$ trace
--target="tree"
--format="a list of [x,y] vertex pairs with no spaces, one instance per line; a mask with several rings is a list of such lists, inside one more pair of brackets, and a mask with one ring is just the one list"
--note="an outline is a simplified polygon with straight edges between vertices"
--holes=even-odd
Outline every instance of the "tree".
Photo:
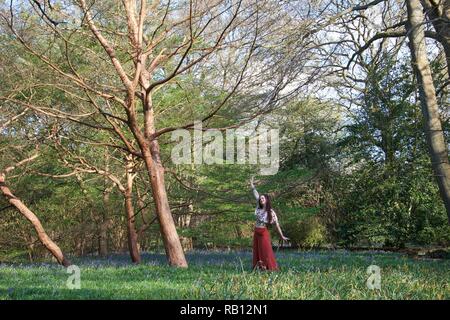
[[0,190],[3,195],[8,201],[14,207],[32,224],[35,230],[39,240],[55,258],[58,262],[60,264],[66,267],[70,265],[70,261],[66,258],[61,250],[57,244],[49,237],[36,214],[29,209],[19,198],[14,195],[6,183],[6,174],[12,170],[16,167],[33,160],[38,155],[35,155],[21,161],[13,166],[8,167],[0,172]]
[[[73,98],[89,105],[108,121],[110,126],[107,130],[113,132],[122,144],[121,148],[126,150],[131,154],[142,158],[146,166],[164,244],[169,264],[185,268],[187,264],[170,210],[165,184],[164,169],[161,159],[158,137],[177,128],[164,128],[157,130],[152,96],[156,90],[209,57],[213,53],[222,48],[224,40],[237,26],[237,16],[245,12],[239,1],[230,5],[219,2],[209,3],[166,3],[147,7],[147,1],[141,1],[138,9],[134,1],[123,1],[123,9],[110,17],[125,18],[125,33],[114,31],[114,25],[106,37],[103,29],[108,27],[102,16],[95,13],[108,12],[106,6],[81,0],[62,6],[55,6],[52,14],[58,14],[63,20],[76,15],[81,23],[80,27],[70,21],[67,28],[61,28],[62,24],[56,22],[59,18],[51,19],[49,13],[42,14],[41,8],[32,3],[31,8],[42,17],[41,21],[34,19],[36,26],[49,32],[59,39],[63,47],[61,54],[66,57],[64,62],[42,52],[39,47],[42,43],[36,45],[20,31],[16,29],[19,16],[13,11],[23,8],[11,6],[10,17],[5,11],[1,14],[16,39],[36,58],[45,66],[59,76],[54,86]],[[97,84],[96,80],[88,81],[89,74],[82,73],[83,64],[89,64],[93,61],[76,62],[83,60],[80,49],[90,53],[106,67],[100,48],[103,49],[111,64],[112,69],[110,85]],[[85,38],[88,29],[96,43],[79,44],[70,39],[74,33]],[[8,101],[16,103],[29,104],[36,113],[44,111],[33,101],[25,102],[8,96]],[[50,108],[47,113],[77,121],[76,117],[72,117]],[[225,98],[223,102],[214,108],[202,120],[210,119],[229,98]],[[105,129],[103,125],[78,121],[98,130]],[[152,20],[149,26],[144,23],[150,16],[157,17],[160,21]],[[125,123],[125,133],[116,123]],[[136,151],[129,139],[136,141],[138,146]],[[118,45],[109,39],[111,35],[116,38]],[[68,81],[75,90],[65,87]],[[115,105],[109,107],[110,112],[105,111],[110,103]],[[121,114],[114,114],[114,110],[119,110]],[[238,74],[236,85],[241,81]],[[117,84],[116,75],[121,82]],[[228,97],[235,91],[230,90]],[[186,128],[193,126],[187,123]],[[128,42],[123,41],[125,35]],[[124,30],[124,24],[119,27]]]
[[[237,110],[245,116],[236,123],[226,123],[227,128],[251,121],[261,114],[269,112],[297,89],[307,85],[317,73],[307,62],[316,48],[314,34],[308,31],[313,27],[311,20],[295,20],[290,17],[287,7],[271,1],[252,2],[194,1],[171,2],[125,1],[119,6],[111,6],[111,1],[96,2],[82,0],[65,2],[45,9],[33,2],[14,6],[2,6],[2,14],[5,32],[24,61],[47,71],[28,77],[25,85],[2,96],[2,100],[30,108],[35,114],[45,114],[103,131],[113,137],[113,142],[89,141],[110,148],[116,148],[142,159],[145,164],[161,232],[169,264],[183,267],[187,265],[169,206],[161,150],[162,136],[179,128],[192,129],[196,119],[210,126],[220,116],[228,117]],[[190,79],[189,87],[201,88],[199,95],[211,95],[200,105],[194,106],[197,100],[189,101],[189,88],[182,88],[180,100],[166,109],[158,109],[158,105],[166,93],[183,84],[185,79]],[[291,39],[281,47],[277,37],[290,32],[294,28],[301,28],[300,37]],[[287,88],[307,68],[310,75],[293,90]],[[59,98],[48,102],[48,91],[58,92]],[[304,68],[291,68],[294,63],[303,64]],[[18,43],[25,49],[25,53],[17,48]],[[292,43],[302,44],[293,49]],[[40,37],[33,35],[39,29]],[[33,96],[35,88],[39,93]]]
[[333,177],[333,188],[331,192],[337,204],[337,217],[336,226],[338,242],[345,245],[384,245],[390,247],[402,247],[409,243],[419,244],[446,244],[449,235],[446,220],[445,208],[440,202],[439,190],[432,175],[431,163],[428,156],[426,139],[422,127],[420,103],[416,97],[414,77],[411,65],[407,62],[399,61],[385,52],[380,52],[379,56],[368,58],[363,92],[354,103],[359,105],[353,111],[352,122],[345,126],[344,135],[337,145],[341,155],[345,156],[348,160],[344,171]]
[[[54,256],[58,263],[66,267],[70,265],[70,261],[65,257],[62,251],[56,243],[49,237],[37,215],[18,197],[13,193],[7,183],[7,174],[19,167],[23,166],[37,158],[39,156],[39,152],[37,149],[32,155],[14,163],[14,162],[11,158],[9,162],[10,164],[0,170],[0,191],[10,205],[16,208],[32,225],[35,230],[39,240],[48,251]],[[25,110],[16,115],[12,116],[0,125],[2,131],[12,125],[18,119],[25,114],[27,110]],[[21,135],[12,133],[9,138],[16,140]],[[18,146],[18,150],[22,151],[28,147],[25,145]]]
[[424,12],[433,26],[435,30],[436,34],[434,38],[442,44],[446,58],[447,74],[447,82],[450,74],[450,27],[450,2],[447,0],[436,1],[426,0],[420,0]]
[[[358,21],[361,30],[376,31],[370,38],[361,37],[355,38],[354,33],[359,34],[357,29],[346,34],[355,45],[354,51],[341,70],[350,71],[356,57],[362,57],[365,51],[373,48],[375,43],[379,42],[380,51],[383,47],[389,46],[388,39],[408,37],[411,60],[418,80],[418,89],[422,107],[422,113],[424,120],[424,130],[426,134],[430,158],[442,200],[446,208],[448,218],[450,223],[449,187],[450,181],[450,174],[448,152],[448,147],[443,130],[436,91],[426,49],[425,37],[436,40],[446,46],[446,35],[441,26],[447,24],[445,16],[442,11],[445,6],[441,0],[435,9],[441,14],[437,28],[438,34],[424,28],[425,21],[421,1],[405,1],[406,11],[401,3],[383,0],[370,2],[366,5],[343,10],[341,16],[349,15],[348,22]],[[377,9],[382,18],[381,24],[374,26],[366,16],[380,4],[384,5],[382,9]],[[443,84],[439,91],[444,94],[448,81]],[[447,112],[445,99],[441,108],[443,113]],[[335,6],[341,11],[342,5],[336,2]],[[354,74],[349,76],[357,79]],[[425,6],[427,1],[422,1]]]
[[[88,159],[88,155],[79,155],[75,153],[83,149],[78,145],[73,152],[69,148],[63,145],[59,139],[55,139],[55,148],[66,167],[72,170],[70,173],[59,175],[39,173],[40,175],[47,176],[54,178],[65,178],[74,175],[80,175],[84,173],[92,174],[96,174],[106,178],[116,186],[122,195],[125,211],[127,229],[128,247],[131,259],[133,263],[140,263],[141,259],[138,241],[138,233],[135,222],[136,216],[135,210],[133,204],[133,184],[136,177],[139,163],[138,159],[127,153],[120,152],[119,157],[123,155],[123,159],[119,162],[124,174],[119,171],[120,176],[116,175],[113,170],[111,164],[107,163],[105,168],[100,168],[99,165],[92,164],[90,159]],[[100,254],[105,251],[105,235],[103,234],[99,239],[99,246]],[[101,221],[100,232],[104,231],[104,225],[105,221]],[[125,177],[125,182],[121,181],[120,175]],[[109,199],[103,199],[105,204]],[[104,192],[110,192],[107,188]],[[110,215],[110,212],[105,213]]]
[[428,143],[431,161],[442,198],[446,208],[448,217],[450,224],[450,167],[448,149],[448,145],[445,139],[439,113],[439,109],[429,61],[427,56],[425,40],[423,9],[419,0],[407,0],[408,20],[408,27],[412,62],[418,81],[419,91],[423,114],[425,131]]

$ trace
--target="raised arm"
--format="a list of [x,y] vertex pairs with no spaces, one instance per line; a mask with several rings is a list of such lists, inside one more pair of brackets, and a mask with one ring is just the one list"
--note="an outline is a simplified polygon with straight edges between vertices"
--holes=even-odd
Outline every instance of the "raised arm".
[[254,196],[257,202],[259,201],[259,194],[254,185],[254,178],[252,175],[250,183],[252,190]]

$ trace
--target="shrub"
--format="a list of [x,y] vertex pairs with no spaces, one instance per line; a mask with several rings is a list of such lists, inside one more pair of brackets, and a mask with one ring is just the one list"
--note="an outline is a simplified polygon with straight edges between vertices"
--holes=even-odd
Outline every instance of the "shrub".
[[327,239],[326,228],[323,224],[318,217],[312,216],[300,221],[295,222],[289,224],[285,226],[285,233],[290,239],[293,245],[306,248],[314,248],[319,246],[325,244]]

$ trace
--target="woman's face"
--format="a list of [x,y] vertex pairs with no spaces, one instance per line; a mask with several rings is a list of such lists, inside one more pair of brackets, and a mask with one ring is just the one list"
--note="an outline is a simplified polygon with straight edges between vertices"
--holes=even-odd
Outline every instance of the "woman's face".
[[263,194],[260,198],[260,201],[261,205],[265,205],[266,203],[266,198]]

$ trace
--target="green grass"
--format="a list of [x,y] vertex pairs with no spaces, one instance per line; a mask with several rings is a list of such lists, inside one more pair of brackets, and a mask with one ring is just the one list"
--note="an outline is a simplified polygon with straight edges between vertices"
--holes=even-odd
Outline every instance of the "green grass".
[[[282,270],[278,272],[252,272],[250,268],[251,260],[251,252],[231,252],[197,251],[187,255],[190,265],[189,269],[177,269],[166,266],[165,256],[161,254],[143,254],[143,264],[137,266],[131,265],[126,255],[114,255],[107,259],[83,258],[72,260],[81,268],[81,290],[71,290],[66,287],[68,275],[65,268],[52,264],[0,264],[0,300],[9,299],[450,299],[450,260],[416,260],[394,253],[367,252],[357,253],[344,251],[276,252],[277,258]],[[366,285],[367,277],[366,268],[373,263],[381,268],[381,290],[369,290]]]

